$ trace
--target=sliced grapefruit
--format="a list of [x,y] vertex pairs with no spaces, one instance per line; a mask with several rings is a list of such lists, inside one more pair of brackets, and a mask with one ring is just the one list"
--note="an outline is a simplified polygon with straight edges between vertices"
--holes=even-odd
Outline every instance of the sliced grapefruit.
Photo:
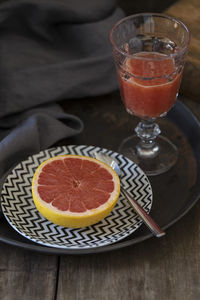
[[119,177],[111,167],[95,159],[89,157],[76,155],[61,155],[49,159],[42,163],[37,169],[34,175],[32,183],[32,193],[34,202],[39,212],[47,219],[56,224],[67,227],[76,228],[85,227],[96,223],[105,218],[111,211],[117,202],[120,192],[120,184]]

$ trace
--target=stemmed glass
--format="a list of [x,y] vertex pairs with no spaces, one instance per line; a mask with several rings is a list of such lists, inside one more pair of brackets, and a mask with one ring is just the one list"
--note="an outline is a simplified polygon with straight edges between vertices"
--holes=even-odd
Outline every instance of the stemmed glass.
[[180,21],[172,17],[163,14],[151,13],[142,13],[124,18],[114,25],[110,33],[110,40],[112,45],[113,53],[121,95],[127,112],[140,118],[141,120],[135,129],[136,134],[124,139],[118,151],[136,162],[148,175],[155,175],[163,173],[170,169],[177,162],[178,152],[177,147],[169,140],[165,137],[160,135],[161,131],[157,123],[155,123],[156,118],[165,116],[174,104],[178,93],[179,88],[190,37],[187,27]]

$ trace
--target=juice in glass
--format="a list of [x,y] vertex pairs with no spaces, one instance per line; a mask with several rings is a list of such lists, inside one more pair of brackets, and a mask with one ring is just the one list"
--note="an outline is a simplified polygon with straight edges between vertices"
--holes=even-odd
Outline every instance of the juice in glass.
[[170,57],[164,54],[153,52],[141,52],[133,57],[128,57],[118,71],[118,77],[123,101],[128,112],[140,117],[155,118],[164,114],[167,113],[174,103],[179,89],[182,72],[182,70],[177,71],[175,67],[173,58]]

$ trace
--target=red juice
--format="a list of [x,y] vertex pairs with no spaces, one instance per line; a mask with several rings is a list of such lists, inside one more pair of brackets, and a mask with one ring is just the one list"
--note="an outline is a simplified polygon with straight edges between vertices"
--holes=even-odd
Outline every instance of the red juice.
[[118,73],[119,83],[123,101],[128,112],[140,117],[151,117],[149,118],[157,117],[169,111],[169,110],[175,102],[181,79],[182,71],[177,72],[175,68],[173,59],[163,54],[154,52],[142,52],[133,58],[127,58],[124,64]]

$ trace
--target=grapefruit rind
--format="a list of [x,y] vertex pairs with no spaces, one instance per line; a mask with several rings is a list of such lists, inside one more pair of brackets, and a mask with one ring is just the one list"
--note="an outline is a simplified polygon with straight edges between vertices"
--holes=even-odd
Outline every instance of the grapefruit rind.
[[[90,157],[79,155],[61,155],[48,159],[39,165],[34,174],[32,182],[32,192],[34,203],[37,209],[45,218],[54,223],[61,226],[73,228],[80,228],[89,226],[99,222],[109,215],[112,210],[116,204],[120,194],[120,181],[118,176],[114,170],[109,166],[102,162]],[[88,159],[97,163],[108,171],[112,175],[114,184],[114,189],[109,198],[107,202],[101,205],[97,208],[91,209],[84,212],[77,212],[79,213],[68,211],[62,211],[53,206],[53,205],[42,200],[38,193],[37,189],[38,185],[38,180],[39,176],[42,171],[43,167],[53,160],[68,158],[75,158]]]

